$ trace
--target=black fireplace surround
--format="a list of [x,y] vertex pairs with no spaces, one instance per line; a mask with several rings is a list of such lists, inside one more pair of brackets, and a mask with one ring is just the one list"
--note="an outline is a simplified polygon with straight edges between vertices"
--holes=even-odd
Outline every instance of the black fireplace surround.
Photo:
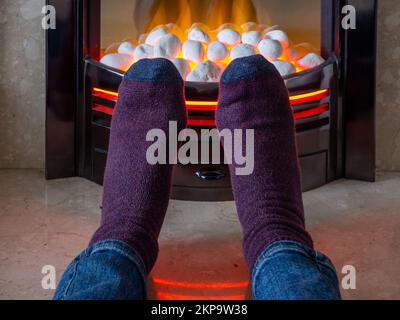
[[[319,187],[336,179],[345,178],[375,181],[375,80],[376,58],[376,24],[377,0],[321,0],[321,54],[327,60],[324,64],[316,68],[289,76],[285,79],[292,102],[296,124],[299,157],[302,171],[304,191]],[[117,92],[124,73],[98,63],[100,54],[100,0],[47,0],[48,4],[56,8],[57,16],[56,29],[47,31],[47,92],[46,115],[46,177],[50,179],[80,176],[101,184],[106,163],[111,119],[116,97],[110,93]],[[228,167],[224,165],[178,165],[175,170],[172,197],[176,199],[202,201],[223,201],[232,199]],[[186,82],[185,92],[187,101],[218,101],[218,85]],[[214,109],[204,110],[188,105],[189,126],[197,130],[214,126]],[[346,5],[354,5],[357,13],[356,29],[344,30],[341,25],[342,9]]]

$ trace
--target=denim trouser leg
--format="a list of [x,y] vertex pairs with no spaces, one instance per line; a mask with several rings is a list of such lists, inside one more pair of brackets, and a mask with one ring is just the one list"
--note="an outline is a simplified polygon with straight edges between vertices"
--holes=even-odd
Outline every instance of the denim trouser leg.
[[[71,262],[61,279],[53,299],[60,300],[141,300],[146,298],[146,281],[143,263],[133,248],[122,242],[113,240],[107,240],[95,244],[87,249]],[[258,300],[301,300],[340,299],[340,293],[335,269],[327,257],[299,243],[291,241],[280,241],[269,246],[259,257],[253,269],[252,278],[253,297]]]
[[146,298],[146,285],[144,267],[143,262],[132,248],[123,242],[114,240],[107,240],[95,244],[91,247],[87,249],[71,262],[61,279],[56,291],[54,298],[56,300],[142,300]]
[[334,267],[328,257],[299,243],[291,241],[279,241],[268,247],[259,257],[253,269],[252,276],[252,288],[254,299],[259,300],[336,300],[341,299],[337,275]]

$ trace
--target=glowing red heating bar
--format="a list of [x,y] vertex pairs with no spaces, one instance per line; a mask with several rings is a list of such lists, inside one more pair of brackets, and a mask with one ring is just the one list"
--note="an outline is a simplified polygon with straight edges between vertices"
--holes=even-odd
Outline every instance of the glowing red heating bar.
[[[329,89],[324,89],[315,91],[303,94],[295,95],[290,96],[290,102],[292,106],[321,100],[329,96]],[[218,101],[186,101],[186,105],[188,110],[201,111],[214,111],[217,109]]]
[[[329,89],[324,89],[320,90],[297,95],[290,96],[290,101],[292,105],[297,105],[320,100],[329,96]],[[186,104],[189,110],[207,110],[214,111],[217,107],[218,101],[191,101],[187,100]],[[111,91],[98,88],[94,88],[92,93],[96,96],[102,97],[111,100],[116,100],[118,97],[118,93]]]
[[186,101],[186,106],[187,110],[196,111],[216,111],[217,109],[218,102],[216,101]]
[[118,98],[118,92],[111,91],[98,88],[93,88],[93,96],[99,97],[104,99],[114,101],[116,102]]
[[[291,105],[294,106],[301,104],[315,102],[323,99],[329,96],[329,89],[319,90],[297,95],[293,95],[289,97]],[[186,100],[186,107],[188,111],[216,111],[218,103],[218,101],[194,101]],[[329,109],[329,105],[325,104],[326,105],[320,105],[314,108],[304,111],[295,112],[294,116],[296,120],[321,114]],[[98,88],[93,88],[93,95],[102,98],[113,101],[117,101],[118,97],[118,93],[113,91],[106,90]],[[188,126],[215,126],[215,120],[212,119],[188,118]],[[104,107],[105,114],[112,114],[111,108]],[[104,112],[100,109],[103,107],[99,106],[94,108],[97,111]]]
[[212,119],[196,119],[188,118],[187,123],[188,126],[199,126],[212,127],[216,126],[216,121]]
[[310,117],[319,115],[329,110],[329,104],[325,104],[321,105],[318,105],[320,106],[314,108],[294,113],[294,119],[301,119],[308,118]]
[[94,104],[93,109],[95,111],[103,113],[108,115],[112,115],[114,110],[113,108],[109,107],[96,104]]
[[329,96],[329,89],[323,89],[321,90],[315,91],[303,94],[290,96],[290,102],[292,106],[295,105],[307,103],[321,100]]

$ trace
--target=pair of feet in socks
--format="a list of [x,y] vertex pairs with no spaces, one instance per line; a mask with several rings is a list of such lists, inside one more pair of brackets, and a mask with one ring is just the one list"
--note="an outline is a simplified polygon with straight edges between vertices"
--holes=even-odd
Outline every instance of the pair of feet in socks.
[[[275,241],[292,240],[313,247],[312,241],[305,229],[300,177],[296,147],[294,120],[285,84],[275,67],[260,55],[233,60],[221,77],[219,104],[216,116],[218,129],[254,129],[254,172],[247,176],[239,176],[235,174],[236,163],[230,165],[231,178],[237,210],[244,234],[243,246],[246,259],[251,269],[261,252]],[[179,73],[172,63],[165,59],[139,60],[126,74],[120,89],[119,99],[113,116],[109,151],[105,176],[101,225],[91,240],[91,244],[104,240],[120,240],[132,246],[142,258],[148,273],[152,268],[158,255],[158,237],[163,223],[169,200],[173,173],[173,165],[149,165],[146,160],[146,152],[151,143],[146,141],[146,135],[153,128],[161,129],[168,133],[169,121],[177,121],[179,130],[186,128],[186,114],[183,81]]]

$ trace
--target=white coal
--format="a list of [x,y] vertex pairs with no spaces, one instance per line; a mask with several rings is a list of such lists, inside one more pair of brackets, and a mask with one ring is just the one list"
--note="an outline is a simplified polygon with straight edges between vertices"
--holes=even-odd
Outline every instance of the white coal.
[[134,56],[134,51],[135,53],[136,46],[135,46],[131,43],[126,41],[121,43],[118,48],[118,53],[124,54],[128,54],[132,56]]
[[145,44],[140,44],[142,45],[137,46],[135,50],[134,56],[136,61],[138,61],[142,59],[146,59],[146,58],[150,59],[154,57],[154,50],[152,46]]
[[221,74],[221,70],[218,65],[210,61],[205,61],[197,66],[187,77],[186,81],[199,82],[218,82],[220,79]]
[[268,61],[275,61],[280,58],[283,52],[283,50],[282,46],[279,41],[270,39],[264,39],[259,43],[258,47],[260,54],[264,56]]
[[195,27],[189,32],[188,37],[189,40],[199,41],[199,42],[207,44],[211,42],[211,40],[208,34],[201,29],[197,27]]
[[171,61],[175,66],[178,70],[183,79],[186,80],[187,76],[190,72],[191,71],[189,62],[187,60],[180,58],[174,58],[176,59],[172,59]]
[[296,72],[296,68],[295,67],[292,63],[285,61],[273,61],[272,63],[281,75],[282,76],[286,76],[292,74]]
[[137,42],[141,44],[141,43],[145,43],[148,36],[147,34],[142,34],[138,37]]
[[242,43],[247,44],[254,46],[257,46],[262,39],[262,36],[260,32],[256,31],[250,31],[242,34]]
[[279,41],[284,49],[287,49],[289,46],[289,39],[286,33],[280,30],[275,30],[267,32],[266,37],[270,39]]
[[270,26],[265,29],[264,28],[264,33],[268,33],[268,32],[276,30],[280,30],[279,27],[279,25],[272,25],[274,26]]
[[255,31],[259,29],[259,25],[257,23],[253,22],[248,22],[243,24],[242,23],[241,28],[244,32]]
[[154,30],[147,36],[146,41],[145,43],[154,47],[158,40],[162,37],[168,34],[167,30],[163,27],[161,27]]
[[179,54],[181,47],[181,42],[179,38],[175,35],[171,34],[167,34],[160,38],[157,42],[154,48],[154,57],[159,58],[173,59]]
[[121,70],[126,70],[134,63],[134,59],[131,55],[127,54],[114,53],[112,54],[108,54],[103,57],[100,61],[102,63],[110,67]]
[[236,31],[232,29],[223,29],[223,30],[219,32],[217,36],[218,40],[226,45],[231,46],[233,46],[241,43],[241,35]]
[[231,56],[232,60],[234,60],[240,58],[251,56],[256,54],[256,52],[253,46],[249,44],[242,44],[238,45],[231,50]]
[[326,61],[323,58],[317,54],[313,53],[309,53],[302,58],[297,61],[298,66],[305,69],[309,69],[314,68],[320,65]]
[[221,61],[225,59],[229,56],[229,52],[227,48],[222,42],[216,41],[209,44],[207,51],[207,59],[211,61]]
[[187,40],[183,45],[182,49],[184,58],[198,64],[204,61],[205,50],[202,43],[198,41],[192,40]]

